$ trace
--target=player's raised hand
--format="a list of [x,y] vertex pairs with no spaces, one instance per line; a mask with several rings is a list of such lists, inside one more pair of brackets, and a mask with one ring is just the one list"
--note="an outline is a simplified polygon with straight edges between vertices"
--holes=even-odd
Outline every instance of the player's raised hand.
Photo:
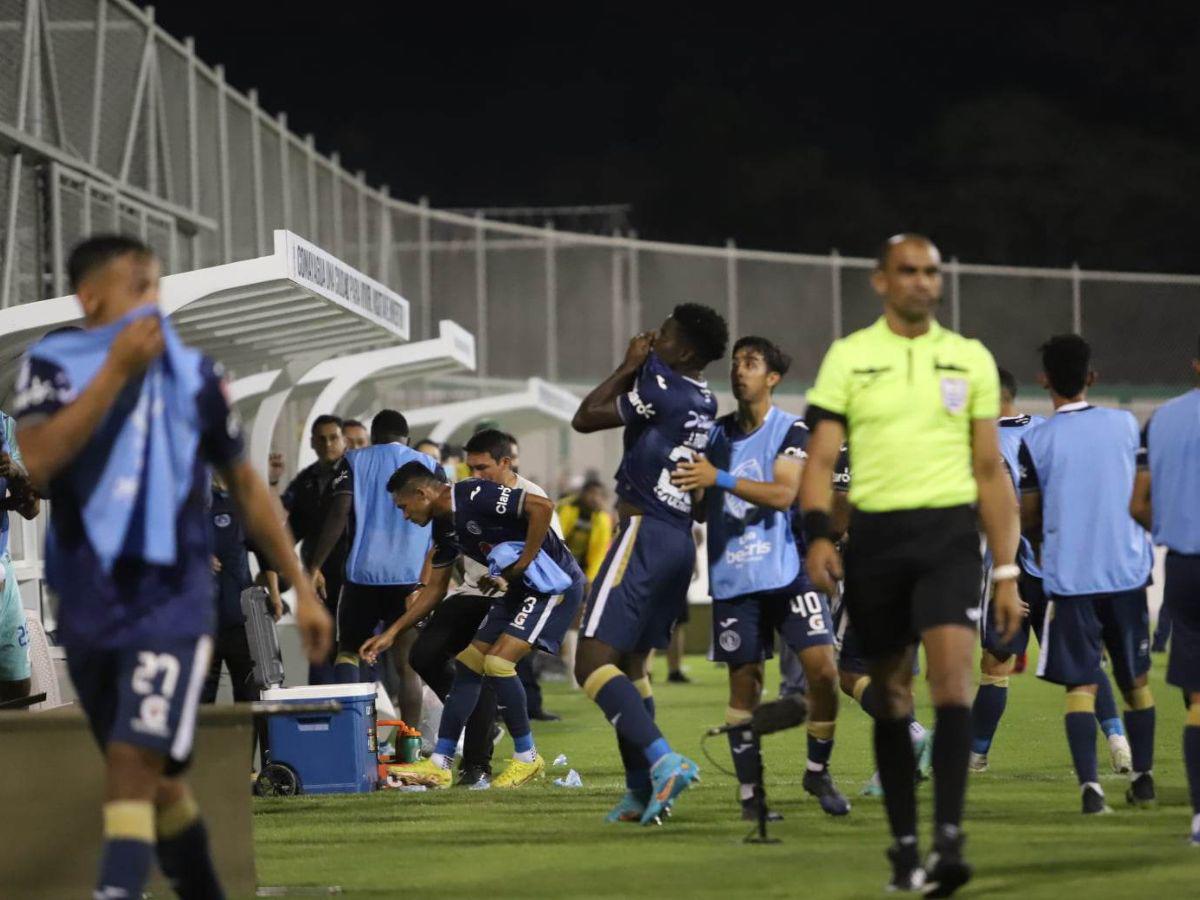
[[381,633],[366,640],[359,649],[358,654],[361,659],[369,664],[375,664],[379,656],[393,645],[395,637],[389,628]]
[[161,355],[164,349],[164,343],[160,321],[157,315],[148,315],[137,319],[126,326],[115,338],[108,352],[108,362],[127,378],[141,373],[147,366]]
[[655,331],[647,331],[637,334],[631,339],[625,355],[624,366],[631,369],[637,369],[643,364],[652,348],[655,339],[657,335]]
[[831,596],[836,593],[837,584],[843,577],[844,573],[840,554],[832,541],[823,538],[814,541],[808,549],[805,562],[807,574],[814,587],[826,594]]
[[692,461],[682,461],[671,475],[671,481],[673,485],[685,491],[692,491],[706,489],[715,485],[718,471],[714,465],[702,454],[696,454]]
[[996,625],[1004,642],[1011,640],[1016,634],[1022,622],[1028,614],[1029,606],[1019,595],[1015,578],[995,582],[992,605],[994,612]]
[[296,620],[302,643],[310,662],[318,665],[327,659],[332,643],[332,620],[324,605],[319,601],[310,584],[301,580],[294,586],[297,595]]

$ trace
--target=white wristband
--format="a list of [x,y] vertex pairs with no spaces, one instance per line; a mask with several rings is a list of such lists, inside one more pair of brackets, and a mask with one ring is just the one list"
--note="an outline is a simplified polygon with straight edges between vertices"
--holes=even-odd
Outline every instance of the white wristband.
[[994,567],[991,573],[991,580],[993,583],[1001,581],[1014,580],[1019,578],[1021,573],[1021,569],[1016,563]]

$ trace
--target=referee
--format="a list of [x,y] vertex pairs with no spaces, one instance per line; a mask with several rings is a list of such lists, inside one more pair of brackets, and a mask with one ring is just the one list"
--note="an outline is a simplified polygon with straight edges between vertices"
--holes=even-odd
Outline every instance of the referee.
[[[997,629],[1010,638],[1024,615],[1016,584],[1019,525],[1015,493],[1003,466],[998,443],[999,386],[996,365],[983,345],[941,327],[933,318],[943,290],[939,251],[927,237],[900,233],[881,247],[871,281],[884,303],[883,315],[872,325],[832,343],[808,397],[807,422],[812,432],[801,487],[809,575],[817,589],[832,593],[843,572],[830,521],[833,475],[843,441],[848,441],[853,476],[844,602],[862,645],[872,683],[879,686],[883,709],[874,723],[874,748],[894,843],[887,853],[893,865],[892,890],[923,890],[927,896],[946,897],[971,878],[971,867],[963,860],[961,829],[970,742],[970,709],[981,565],[978,524],[981,519],[993,556]],[[913,664],[917,640],[924,644],[936,723],[933,751],[935,824],[933,848],[922,871],[916,836],[915,761],[907,723],[912,711]]]
[[1200,848],[1200,462],[1200,346],[1192,365],[1197,387],[1158,408],[1142,433],[1142,444],[1130,512],[1145,527],[1151,530],[1154,542],[1167,548],[1163,605],[1160,615],[1170,615],[1174,629],[1171,639],[1166,681],[1182,690],[1188,710],[1183,733],[1184,760],[1193,812],[1190,843]]

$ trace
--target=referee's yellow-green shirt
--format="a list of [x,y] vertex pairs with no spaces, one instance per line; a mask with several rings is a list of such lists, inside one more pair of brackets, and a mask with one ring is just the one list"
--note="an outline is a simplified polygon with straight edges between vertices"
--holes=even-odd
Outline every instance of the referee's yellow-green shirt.
[[974,504],[978,496],[972,469],[971,422],[975,419],[995,419],[999,414],[999,385],[996,365],[989,351],[977,340],[966,338],[933,322],[927,334],[911,339],[893,333],[882,316],[872,325],[835,341],[822,362],[815,385],[807,394],[808,403],[845,418],[848,437],[851,475],[850,503],[868,513]]

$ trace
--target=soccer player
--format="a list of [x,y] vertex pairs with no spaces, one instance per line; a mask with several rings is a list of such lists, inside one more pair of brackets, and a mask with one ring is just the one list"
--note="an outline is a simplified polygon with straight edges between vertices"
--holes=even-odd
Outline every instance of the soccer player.
[[1156,802],[1152,771],[1155,710],[1148,679],[1150,660],[1146,589],[1153,563],[1148,538],[1129,513],[1129,500],[1134,483],[1139,434],[1136,418],[1127,411],[1090,406],[1085,395],[1095,376],[1090,367],[1090,346],[1076,334],[1054,336],[1041,347],[1043,371],[1038,378],[1049,391],[1055,410],[1053,417],[1024,435],[1019,452],[1022,518],[1025,530],[1042,536],[1041,560],[1047,605],[1037,676],[1066,688],[1065,730],[1079,784],[1083,814],[1109,813],[1097,775],[1095,702],[1102,651],[1107,648],[1116,680],[1128,706],[1124,719],[1133,755],[1127,802],[1146,807]]
[[[838,706],[838,683],[833,631],[827,596],[813,589],[804,572],[792,528],[791,509],[797,497],[809,433],[801,418],[788,414],[772,403],[773,391],[789,370],[791,359],[767,338],[742,337],[733,345],[731,383],[738,410],[714,421],[705,453],[679,464],[672,482],[683,490],[704,492],[696,513],[707,522],[709,584],[713,602],[713,660],[728,665],[730,691],[725,723],[746,726],[761,700],[766,659],[771,658],[777,632],[798,654],[808,683],[807,764],[802,786],[830,816],[849,814],[850,805],[836,788],[829,770]],[[743,818],[755,822],[766,799],[756,791],[761,765],[759,738],[748,727],[728,732]]]
[[[972,708],[972,749],[969,766],[972,772],[985,772],[988,768],[988,753],[1006,706],[1009,683],[1017,658],[1025,653],[1031,631],[1038,636],[1042,634],[1046,605],[1042,577],[1035,550],[1027,537],[1022,535],[1017,560],[1021,570],[1019,581],[1020,594],[1030,611],[1012,640],[1005,642],[999,634],[985,590],[981,621],[982,654],[980,684]],[[1015,404],[1018,388],[1014,375],[1006,369],[999,368],[1001,415],[998,423],[1000,448],[1010,476],[1019,488],[1019,449],[1023,435],[1046,420],[1042,417],[1019,414]],[[1109,743],[1113,770],[1126,775],[1132,767],[1131,752],[1122,721],[1117,712],[1112,689],[1107,673],[1101,668],[1096,675],[1097,686],[1096,717]],[[990,567],[990,555],[984,568]]]
[[[287,513],[289,526],[294,537],[300,542],[301,558],[307,563],[311,558],[318,534],[332,504],[331,486],[347,447],[343,432],[343,421],[335,415],[320,415],[314,420],[310,435],[310,446],[317,457],[316,461],[297,474],[281,495],[281,502]],[[324,582],[324,599],[328,611],[336,617],[346,559],[350,543],[348,532],[343,532],[320,568]],[[334,657],[319,666],[309,666],[309,684],[324,684],[334,682]]]
[[610,822],[637,821],[645,825],[658,821],[664,808],[699,776],[695,762],[673,751],[654,721],[654,702],[645,662],[650,649],[665,649],[690,584],[695,561],[690,494],[671,483],[671,475],[678,465],[705,449],[717,402],[702,377],[705,366],[723,357],[728,341],[727,324],[713,309],[697,304],[678,305],[658,332],[647,332],[634,337],[620,366],[584,399],[571,422],[576,431],[587,433],[624,426],[623,455],[617,474],[619,529],[591,590],[576,658],[576,678],[616,730],[628,791],[607,817]]
[[[853,479],[849,498],[853,507],[845,570],[845,603],[868,660],[872,683],[880,687],[884,710],[874,721],[874,747],[894,844],[890,851],[894,890],[923,889],[928,896],[947,897],[970,878],[971,868],[963,859],[961,825],[970,748],[970,693],[981,563],[977,524],[981,519],[998,564],[993,573],[1002,632],[1015,631],[1022,612],[1015,581],[1019,524],[1011,481],[1005,475],[996,435],[999,394],[995,362],[983,345],[942,328],[932,316],[941,296],[940,254],[930,240],[918,235],[900,234],[883,243],[871,283],[884,302],[884,313],[874,324],[834,342],[808,395],[809,453],[801,488],[810,577],[817,588],[831,593],[842,569],[831,521],[832,477],[842,443],[848,443]],[[935,816],[933,849],[922,873],[917,846],[913,749],[908,724],[915,645],[919,639],[925,648],[931,696],[936,710],[933,752]]]
[[517,663],[535,648],[554,654],[578,607],[585,577],[563,542],[552,530],[553,506],[552,501],[521,489],[473,478],[450,484],[421,464],[408,463],[395,472],[386,486],[395,504],[409,521],[422,526],[434,522],[433,573],[406,613],[380,635],[365,642],[360,652],[369,661],[426,616],[446,595],[452,566],[460,554],[489,569],[489,579],[498,592],[472,641],[457,657],[454,681],[444,705],[435,751],[427,761],[395,769],[402,779],[444,788],[452,782],[450,768],[459,736],[477,703],[485,678],[491,683],[516,753],[507,768],[492,782],[495,788],[515,788],[543,775],[546,763],[535,747],[524,688],[516,674]]
[[9,543],[10,532],[9,511],[15,511],[27,519],[35,518],[39,509],[39,497],[30,485],[15,438],[16,421],[0,410],[0,702],[19,699],[28,695],[31,687],[31,673],[24,610],[12,564]]
[[1200,350],[1191,364],[1198,386],[1158,408],[1142,433],[1142,445],[1130,512],[1144,526],[1152,530],[1154,542],[1168,548],[1165,565],[1164,606],[1173,623],[1166,682],[1181,689],[1188,710],[1183,735],[1183,753],[1192,807],[1191,844],[1200,848]]
[[48,583],[60,599],[58,636],[81,704],[105,756],[104,846],[95,897],[140,897],[156,849],[160,866],[181,897],[222,897],[195,799],[181,776],[191,754],[197,702],[207,669],[214,618],[206,496],[206,465],[220,469],[251,537],[297,590],[297,623],[311,658],[323,657],[329,641],[330,619],[308,585],[266,486],[244,455],[242,434],[214,363],[181,343],[158,309],[159,265],[150,248],[128,237],[94,237],[75,247],[68,261],[69,280],[82,308],[87,329],[48,335],[30,349],[17,383],[18,438],[32,484],[53,501],[45,561]]
[[[397,410],[383,409],[371,419],[371,446],[346,452],[329,487],[333,499],[307,565],[319,593],[329,593],[321,570],[330,553],[348,529],[351,542],[345,565],[344,580],[337,606],[337,631],[338,649],[334,673],[337,683],[358,682],[362,678],[357,650],[381,623],[388,626],[404,612],[407,602],[422,582],[431,540],[430,530],[405,520],[392,504],[384,487],[397,467],[416,460],[431,470],[437,466],[428,456],[407,446],[409,430],[406,418]],[[419,678],[407,663],[412,638],[400,646],[392,661],[402,678],[401,715],[408,723],[420,720],[421,687]]]

